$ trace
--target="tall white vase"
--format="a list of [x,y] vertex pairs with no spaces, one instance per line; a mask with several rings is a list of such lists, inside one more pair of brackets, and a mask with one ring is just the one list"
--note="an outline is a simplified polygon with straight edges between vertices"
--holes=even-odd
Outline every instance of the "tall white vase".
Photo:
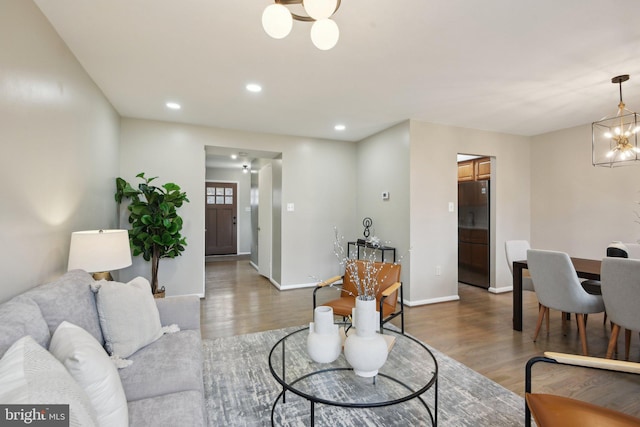
[[314,309],[314,321],[309,324],[309,334],[307,340],[307,350],[310,357],[313,361],[320,363],[330,363],[336,360],[340,355],[342,348],[342,339],[340,335],[338,325],[333,323],[333,308],[326,306],[319,306]]
[[388,355],[388,348],[385,340],[377,331],[379,328],[379,314],[376,310],[376,299],[365,300],[358,297],[356,300],[356,306],[353,310],[353,325],[356,330],[356,334],[350,334],[347,338],[344,345],[344,351],[346,360],[353,368],[356,375],[363,377],[371,377],[377,375],[378,371],[385,363]]

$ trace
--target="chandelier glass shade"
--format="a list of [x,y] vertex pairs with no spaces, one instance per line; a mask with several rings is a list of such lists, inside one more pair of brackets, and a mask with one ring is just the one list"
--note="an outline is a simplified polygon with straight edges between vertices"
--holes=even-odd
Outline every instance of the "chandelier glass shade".
[[[320,50],[328,50],[332,48],[337,44],[339,37],[339,29],[336,23],[331,18],[340,6],[342,0],[275,0],[274,4],[267,6],[264,11],[262,17],[262,24],[265,31],[268,35],[274,38],[279,39],[286,37],[291,31],[293,24],[293,20],[308,22],[313,22],[310,33],[313,44]],[[306,15],[292,12],[289,7],[301,4]]]
[[629,79],[629,75],[622,75],[613,78],[612,83],[619,85],[620,99],[617,112],[615,116],[606,117],[598,121],[592,123],[592,165],[597,166],[615,167],[629,164],[640,160],[640,149],[637,143],[637,135],[640,130],[640,126],[637,113],[627,109],[622,99],[622,91],[621,86],[623,82]]

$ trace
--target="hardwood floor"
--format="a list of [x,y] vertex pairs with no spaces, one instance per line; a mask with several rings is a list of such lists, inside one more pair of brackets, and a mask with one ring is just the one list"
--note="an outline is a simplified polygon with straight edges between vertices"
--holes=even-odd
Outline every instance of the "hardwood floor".
[[[523,332],[514,331],[511,326],[512,310],[512,293],[492,294],[481,288],[459,284],[460,301],[405,308],[405,328],[408,333],[518,394],[524,396],[524,366],[528,359],[545,351],[553,351],[580,354],[581,349],[575,321],[567,322],[567,327],[562,331],[561,313],[552,311],[549,334],[543,329],[536,343],[532,341],[537,315],[537,301],[534,293],[524,292]],[[236,260],[225,258],[206,263],[206,298],[201,300],[201,325],[203,338],[223,337],[305,324],[312,320],[312,288],[279,292],[268,280],[259,275],[246,259]],[[621,374],[592,370],[538,364],[534,371],[534,390],[575,397],[623,411],[640,417],[640,375]],[[590,355],[604,357],[609,339],[610,326],[603,324],[603,314],[589,315],[587,330]],[[637,333],[633,333],[630,360],[640,362],[640,346]],[[321,290],[320,302],[336,297],[333,290]],[[621,333],[618,346],[620,353],[625,348]],[[399,326],[399,318],[392,322]]]

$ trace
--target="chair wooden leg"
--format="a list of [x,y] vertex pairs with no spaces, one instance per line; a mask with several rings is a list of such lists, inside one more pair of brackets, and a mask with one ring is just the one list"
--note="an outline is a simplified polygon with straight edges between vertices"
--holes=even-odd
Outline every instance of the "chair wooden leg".
[[546,330],[548,336],[550,332],[550,312],[548,306],[546,309],[546,314],[545,312],[546,318]]
[[[586,327],[588,320],[588,314],[583,314],[585,327]],[[576,324],[577,328],[579,326],[578,323],[578,316],[576,313]]]
[[625,360],[628,361],[629,359],[630,348],[631,334],[632,331],[628,329],[625,328]]
[[578,326],[579,333],[582,345],[582,351],[584,356],[587,356],[588,354],[587,339],[586,335],[585,316],[581,313],[577,313],[576,315]]
[[608,346],[606,356],[607,359],[612,359],[614,351],[616,350],[617,345],[617,341],[620,329],[620,327],[616,324],[611,323],[613,324],[612,329],[611,335]]
[[534,342],[536,341],[544,319],[544,317],[547,312],[548,308],[540,304],[538,319],[535,331],[533,340]]

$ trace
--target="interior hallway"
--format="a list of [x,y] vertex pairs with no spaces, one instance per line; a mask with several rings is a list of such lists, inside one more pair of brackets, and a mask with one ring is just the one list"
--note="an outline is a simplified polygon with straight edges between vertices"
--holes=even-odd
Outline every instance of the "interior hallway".
[[[581,349],[575,321],[569,322],[565,335],[562,330],[560,313],[552,311],[550,333],[541,332],[536,344],[532,340],[537,314],[537,300],[532,292],[524,292],[523,332],[512,331],[512,293],[492,294],[481,288],[459,284],[460,301],[405,308],[405,331],[435,348],[520,395],[524,395],[524,365],[529,358],[545,351],[554,351],[580,354]],[[222,337],[306,324],[312,320],[312,288],[280,292],[254,269],[247,259],[222,258],[206,264],[206,298],[201,300],[201,322],[203,338]],[[539,365],[534,376],[534,389],[580,398],[621,410],[640,417],[640,376],[544,365]],[[603,314],[589,316],[587,330],[590,356],[605,356],[610,326],[603,324]],[[631,361],[640,361],[640,347],[637,334],[633,333]],[[335,297],[335,290],[321,290],[318,294],[330,299]],[[625,349],[621,333],[618,347],[621,352]],[[399,318],[392,322],[399,326]]]

